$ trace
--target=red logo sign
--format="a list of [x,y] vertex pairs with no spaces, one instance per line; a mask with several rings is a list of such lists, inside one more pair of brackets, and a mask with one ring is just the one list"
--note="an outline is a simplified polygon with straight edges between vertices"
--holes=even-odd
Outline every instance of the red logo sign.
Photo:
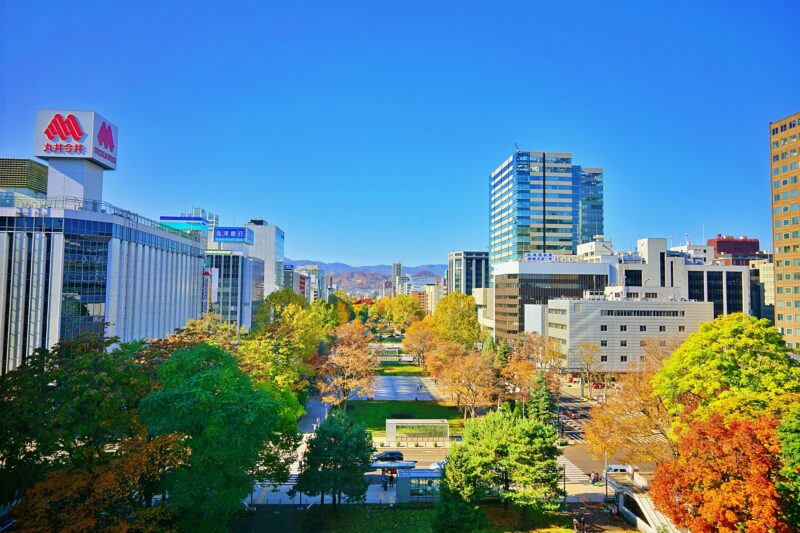
[[71,136],[74,141],[78,141],[85,135],[77,120],[73,114],[68,114],[66,119],[60,114],[55,114],[45,130],[45,134],[51,141],[58,137],[65,142]]
[[103,122],[99,130],[97,138],[99,144],[111,152],[115,151],[114,150],[114,141],[113,137],[112,128],[105,122]]

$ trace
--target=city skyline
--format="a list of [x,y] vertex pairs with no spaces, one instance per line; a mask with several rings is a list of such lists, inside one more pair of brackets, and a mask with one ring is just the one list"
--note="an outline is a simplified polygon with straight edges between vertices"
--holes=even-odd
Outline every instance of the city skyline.
[[[457,11],[441,5],[396,12],[380,8],[321,6],[310,15],[299,6],[252,7],[238,15],[166,8],[158,19],[117,6],[101,6],[108,25],[87,41],[103,41],[102,67],[51,58],[47,38],[82,16],[64,5],[41,11],[32,6],[5,4],[2,9],[4,54],[0,60],[0,151],[6,157],[31,158],[35,110],[50,107],[98,110],[121,127],[121,167],[106,184],[107,200],[153,218],[202,206],[219,213],[223,224],[238,225],[259,217],[285,230],[287,257],[356,264],[388,263],[398,257],[408,264],[443,263],[452,249],[488,250],[489,173],[515,147],[569,152],[605,170],[605,234],[619,249],[633,249],[639,236],[664,236],[679,245],[687,234],[696,242],[719,233],[752,236],[770,248],[768,123],[797,112],[794,92],[800,73],[784,67],[797,56],[797,44],[773,45],[776,32],[791,32],[800,9],[791,2],[773,2],[771,11],[748,4],[654,6],[648,19],[624,3],[571,10],[545,5],[512,7],[516,19],[568,20],[569,31],[555,24],[493,38],[508,21],[508,13],[466,4]],[[42,65],[36,77],[20,75],[32,65]],[[381,207],[390,200],[397,205],[394,217]],[[538,83],[540,71],[552,73],[547,83]],[[369,247],[349,247],[348,242],[371,242]],[[214,31],[228,32],[226,40],[216,40]],[[565,78],[554,75],[565,65]]]

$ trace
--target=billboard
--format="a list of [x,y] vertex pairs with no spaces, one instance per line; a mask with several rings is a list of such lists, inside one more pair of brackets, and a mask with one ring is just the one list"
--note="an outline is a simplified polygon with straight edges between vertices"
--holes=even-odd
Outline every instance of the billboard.
[[524,261],[539,261],[550,262],[554,261],[554,254],[550,253],[543,253],[539,252],[535,253],[529,253],[524,253]]
[[38,110],[36,116],[35,142],[34,153],[37,157],[44,159],[89,159],[105,169],[113,170],[117,167],[118,133],[117,126],[93,111],[59,110]]
[[214,228],[213,235],[213,242],[236,243],[241,243],[249,245],[253,245],[254,241],[254,233],[252,229],[244,227],[218,227],[220,226]]

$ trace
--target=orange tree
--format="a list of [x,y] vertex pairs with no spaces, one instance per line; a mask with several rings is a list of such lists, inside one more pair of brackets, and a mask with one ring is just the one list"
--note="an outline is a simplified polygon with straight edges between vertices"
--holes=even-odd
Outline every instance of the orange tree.
[[706,420],[694,420],[678,444],[678,457],[657,467],[655,478],[650,486],[650,494],[656,506],[679,526],[695,532],[787,532],[792,530],[783,513],[776,483],[776,475],[781,467],[780,443],[776,431],[777,421],[768,415],[754,420],[733,420],[727,425],[719,414],[714,413]]

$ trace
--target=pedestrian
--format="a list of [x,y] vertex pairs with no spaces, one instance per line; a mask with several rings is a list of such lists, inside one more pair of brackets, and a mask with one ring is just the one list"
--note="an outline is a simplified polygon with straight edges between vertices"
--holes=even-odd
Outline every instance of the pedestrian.
[[585,533],[586,531],[585,517],[581,515],[580,519],[581,529],[582,533]]
[[577,518],[573,518],[573,529],[574,533],[579,533],[579,524]]
[[384,477],[383,484],[383,490],[386,491],[388,490],[387,481],[386,477],[385,479]]
[[389,486],[392,487],[394,486],[394,474],[390,474],[389,481]]

